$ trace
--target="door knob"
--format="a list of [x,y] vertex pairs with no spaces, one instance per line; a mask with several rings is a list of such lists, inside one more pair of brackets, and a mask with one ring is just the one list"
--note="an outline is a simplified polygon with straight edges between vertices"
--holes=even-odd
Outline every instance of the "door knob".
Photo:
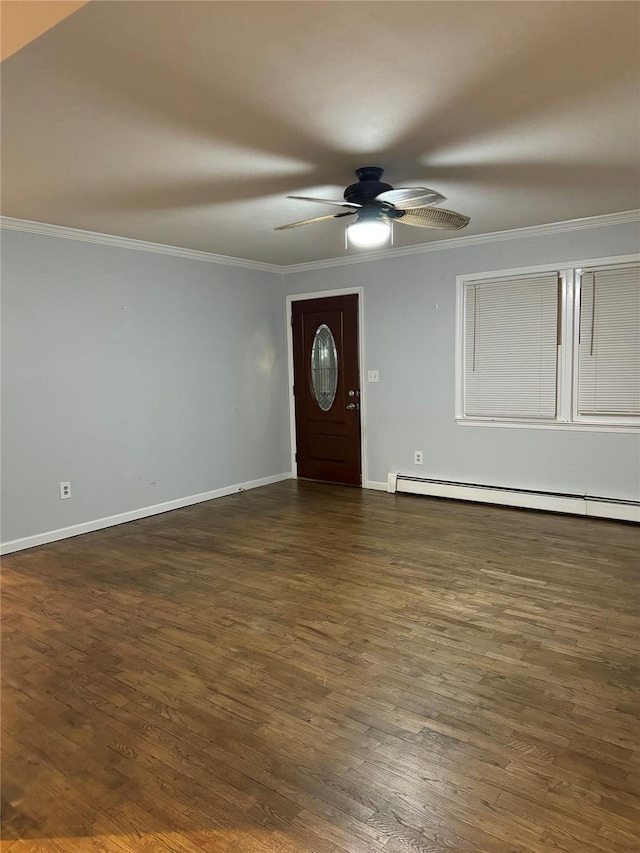
[[347,410],[354,410],[358,408],[358,405],[354,403],[348,403],[346,407]]

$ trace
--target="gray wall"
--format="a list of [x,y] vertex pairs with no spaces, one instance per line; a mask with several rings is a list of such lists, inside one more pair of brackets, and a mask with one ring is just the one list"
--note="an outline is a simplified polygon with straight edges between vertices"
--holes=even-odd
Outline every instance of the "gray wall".
[[[2,230],[2,297],[3,319],[2,542],[20,538],[284,472],[290,470],[284,320],[281,275],[45,236]],[[72,499],[60,501],[58,481],[72,481]]]
[[[472,246],[285,275],[286,293],[303,293],[353,286],[364,286],[364,322],[365,370],[376,368],[380,370],[380,384],[367,384],[367,424],[368,480],[385,482],[389,471],[470,482],[633,499],[638,499],[640,475],[640,442],[637,434],[460,426],[454,420],[455,275],[460,274],[624,254],[639,251],[637,224],[625,224]],[[424,451],[424,465],[413,465],[413,450]]]
[[[381,382],[367,385],[368,481],[384,482],[389,470],[464,481],[638,499],[640,475],[640,442],[637,434],[457,426],[454,421],[454,315],[456,274],[637,252],[637,225],[629,224],[500,242],[284,275],[6,230],[2,231],[3,368],[2,373],[2,538],[5,542],[285,472],[290,468],[283,292],[300,293],[363,285],[365,369],[378,368]],[[58,482],[70,479],[74,497],[60,501]],[[424,466],[413,466],[413,450],[424,450]]]

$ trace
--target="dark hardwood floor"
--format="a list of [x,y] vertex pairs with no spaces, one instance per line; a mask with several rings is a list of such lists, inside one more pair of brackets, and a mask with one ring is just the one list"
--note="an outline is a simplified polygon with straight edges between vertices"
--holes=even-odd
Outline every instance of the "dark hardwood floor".
[[3,563],[3,850],[12,853],[102,851],[281,853],[525,853],[614,853],[638,850],[637,593],[640,532],[631,525],[290,481],[8,556]]

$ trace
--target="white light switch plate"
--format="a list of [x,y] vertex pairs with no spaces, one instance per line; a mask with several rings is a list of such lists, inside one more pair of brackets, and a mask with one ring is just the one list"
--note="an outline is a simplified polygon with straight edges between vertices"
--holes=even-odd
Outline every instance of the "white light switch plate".
[[368,370],[368,382],[379,382],[379,371],[377,370]]

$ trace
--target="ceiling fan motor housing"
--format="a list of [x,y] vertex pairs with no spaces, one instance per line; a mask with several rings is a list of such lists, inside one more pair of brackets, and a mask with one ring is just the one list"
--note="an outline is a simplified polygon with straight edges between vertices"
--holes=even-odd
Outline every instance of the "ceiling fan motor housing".
[[360,168],[356,170],[356,174],[359,180],[345,189],[344,194],[344,198],[346,201],[365,205],[374,203],[377,196],[381,193],[393,189],[392,186],[379,180],[385,170],[380,167],[369,166]]

